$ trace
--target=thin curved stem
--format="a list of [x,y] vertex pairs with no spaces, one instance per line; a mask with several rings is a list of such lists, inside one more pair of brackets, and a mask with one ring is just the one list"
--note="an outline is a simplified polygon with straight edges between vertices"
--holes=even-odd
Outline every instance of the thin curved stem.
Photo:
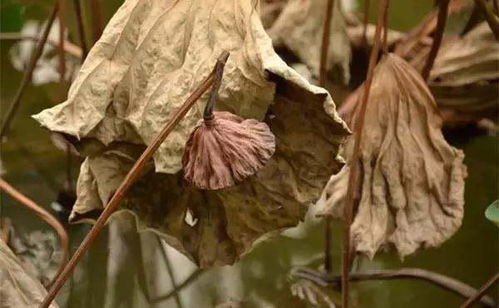
[[213,109],[215,104],[218,97],[218,92],[220,88],[222,82],[225,64],[228,58],[229,53],[224,51],[217,61],[214,70],[214,74],[215,78],[211,92],[205,108],[203,116],[204,120],[208,121],[213,119]]
[[472,306],[475,303],[481,300],[484,296],[488,289],[494,285],[499,279],[499,272],[498,272],[479,289],[474,295],[469,297],[467,301],[460,307],[463,308],[468,308]]
[[65,85],[64,87],[65,81],[66,70],[65,55],[64,47],[65,41],[65,37],[64,39],[66,29],[65,24],[65,6],[66,8],[65,0],[57,0],[59,3],[58,18],[59,16],[59,34],[58,49],[59,71],[59,84],[61,91],[62,96],[65,96]]
[[9,195],[14,199],[25,206],[31,210],[53,228],[56,232],[59,238],[60,243],[62,252],[62,260],[58,270],[55,276],[51,282],[50,282],[49,286],[53,284],[62,271],[68,259],[69,255],[69,240],[68,235],[65,229],[61,223],[53,216],[47,211],[43,208],[17,190],[12,186],[0,177],[0,190],[3,191]]
[[[110,200],[107,204],[94,225],[90,231],[86,236],[52,287],[43,301],[40,307],[44,308],[48,307],[71,274],[79,261],[95,240],[109,218],[119,206],[132,184],[139,178],[147,163],[165,139],[174,129],[201,96],[214,84],[215,78],[215,69],[194,91],[186,100],[181,107],[174,111],[170,119],[138,159],[126,176]],[[228,53],[224,51],[217,61],[226,61],[228,57]]]
[[5,136],[15,115],[17,111],[23,96],[25,90],[27,86],[31,81],[33,73],[37,63],[41,56],[50,31],[54,22],[56,16],[59,10],[58,0],[56,1],[46,26],[37,44],[34,52],[31,58],[28,68],[27,68],[20,85],[10,106],[1,125],[0,132],[0,138]]
[[[330,28],[334,7],[334,0],[328,0],[327,3],[325,20],[324,21],[322,37],[321,50],[320,56],[319,79],[319,86],[325,87],[327,78],[327,62],[329,50]],[[331,251],[332,247],[332,243],[331,226],[332,222],[330,217],[326,217],[324,231],[325,235],[324,256],[324,266],[326,271],[328,272],[332,271],[332,255]]]
[[82,58],[81,56],[82,62],[85,59],[88,53],[88,49],[87,47],[85,31],[83,21],[81,6],[80,0],[73,0],[73,4],[75,12],[77,23],[78,34],[79,36],[81,49],[82,51]]
[[[401,268],[394,270],[373,270],[360,273],[352,273],[349,278],[351,282],[359,282],[373,280],[388,280],[409,279],[413,279],[425,281],[465,298],[471,297],[479,292],[474,288],[465,283],[451,277],[427,270],[418,268]],[[330,284],[335,284],[341,281],[342,277],[335,275],[331,275],[308,269],[298,269],[292,274],[297,277],[308,279],[324,287]],[[481,303],[490,307],[496,307],[494,301],[491,297],[485,296],[480,299]]]
[[360,155],[360,146],[362,138],[365,117],[370,90],[374,74],[374,69],[376,65],[379,54],[381,33],[388,11],[388,0],[381,0],[379,8],[378,20],[374,37],[374,45],[370,57],[368,71],[363,94],[359,115],[354,124],[355,134],[354,146],[352,158],[349,161],[350,171],[346,196],[344,213],[343,230],[342,265],[342,308],[348,308],[349,286],[350,257],[351,253],[350,238],[350,228],[352,223],[353,217],[355,199],[354,197],[356,184],[358,180],[358,162]]
[[441,45],[446,24],[448,14],[449,6],[449,0],[440,0],[439,4],[439,8],[436,28],[432,45],[426,62],[424,67],[422,71],[422,78],[427,82],[429,77],[439,50]]
[[499,42],[499,17],[495,14],[494,13],[493,8],[484,0],[475,0],[475,3],[478,8],[482,11],[485,16],[485,18],[497,41],[498,40]]
[[362,40],[364,48],[368,49],[367,30],[369,21],[370,5],[370,0],[365,0],[364,3],[364,10],[363,15],[364,13],[363,20],[363,27]]
[[319,85],[323,87],[325,86],[327,77],[327,63],[329,47],[330,32],[330,28],[334,7],[334,0],[328,0],[327,3],[326,14],[323,27],[322,40],[320,57],[319,80]]
[[101,36],[103,31],[103,27],[102,12],[101,0],[89,0],[90,7],[92,20],[93,39],[93,43],[95,43]]

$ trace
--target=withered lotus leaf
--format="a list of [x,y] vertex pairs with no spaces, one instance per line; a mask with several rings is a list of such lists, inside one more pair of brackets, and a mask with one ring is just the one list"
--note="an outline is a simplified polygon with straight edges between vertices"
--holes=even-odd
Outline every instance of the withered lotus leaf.
[[79,137],[79,150],[86,157],[82,165],[77,185],[77,200],[70,218],[73,222],[92,221],[107,202],[139,155],[165,124],[171,115],[213,69],[217,57],[224,50],[231,52],[225,68],[217,102],[218,109],[233,113],[242,118],[264,121],[276,137],[275,153],[260,171],[233,187],[215,191],[200,191],[184,182],[181,170],[185,144],[201,118],[208,95],[203,96],[159,148],[147,170],[127,194],[120,208],[134,214],[140,230],[154,230],[170,244],[202,267],[232,263],[251,248],[253,242],[269,232],[296,225],[303,217],[308,205],[316,201],[329,177],[340,169],[341,164],[337,157],[338,149],[350,131],[337,114],[334,103],[326,90],[312,85],[283,62],[275,52],[259,18],[258,3],[252,0],[209,0],[149,1],[127,0],[109,22],[102,36],[92,49],[70,89],[67,101],[34,116],[47,129]]
[[[277,19],[268,31],[273,41],[275,46],[284,45],[288,48],[304,63],[309,67],[315,76],[319,76],[323,29],[326,16],[327,0],[290,0],[284,8]],[[334,1],[334,4],[330,27],[330,47],[328,50],[326,65],[327,70],[332,73],[335,78],[344,83],[348,83],[350,76],[349,66],[351,57],[351,49],[349,39],[347,35],[346,22],[340,1]]]
[[[468,115],[474,114],[492,117],[495,121],[499,106],[496,101],[499,90],[499,43],[494,36],[486,22],[482,22],[462,37],[450,37],[443,42],[430,75],[429,86],[436,99],[439,107],[446,108],[462,112]],[[422,67],[429,48],[420,53],[419,57],[413,60],[418,67]]]
[[230,187],[255,173],[265,165],[275,151],[275,138],[267,124],[253,119],[245,120],[236,115],[223,111],[213,113],[213,119],[203,120],[199,126],[195,128],[186,145],[183,156],[184,178],[198,188],[214,190]]
[[[40,282],[23,268],[22,263],[10,249],[4,241],[0,239],[0,307],[21,307],[32,308],[39,307],[47,292]],[[55,303],[51,303],[50,308],[56,308],[59,306]]]
[[[358,205],[358,210],[351,227],[351,238],[356,251],[367,254],[371,259],[381,246],[393,243],[401,257],[411,254],[420,247],[437,247],[454,234],[462,224],[464,197],[464,179],[466,175],[466,168],[463,162],[464,154],[447,143],[441,132],[441,121],[435,101],[425,83],[417,71],[401,58],[393,54],[388,54],[376,67],[368,103],[359,161],[349,163],[348,166],[354,163],[358,166],[360,174],[355,189],[355,198]],[[331,177],[318,204],[320,214],[342,217],[350,169],[346,167]],[[345,145],[346,158],[351,157],[353,148],[353,137]],[[354,122],[358,116],[359,106],[354,112]]]

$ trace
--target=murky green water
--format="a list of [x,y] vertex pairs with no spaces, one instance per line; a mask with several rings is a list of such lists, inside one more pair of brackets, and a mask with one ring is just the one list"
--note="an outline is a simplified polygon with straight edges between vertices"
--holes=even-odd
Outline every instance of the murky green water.
[[[125,220],[112,223],[101,235],[75,273],[71,282],[67,284],[59,299],[62,307],[182,307],[187,308],[210,307],[230,299],[242,302],[244,307],[307,307],[291,296],[289,274],[294,266],[318,266],[322,255],[323,235],[321,222],[309,221],[293,231],[270,239],[258,245],[235,265],[211,269],[197,274],[195,266],[184,257],[170,248],[163,249],[152,234],[136,234],[131,223]],[[498,228],[484,218],[484,209],[498,197],[498,173],[499,141],[497,137],[483,135],[473,136],[450,136],[455,145],[465,151],[469,175],[466,184],[465,222],[457,234],[439,248],[419,252],[407,258],[403,263],[393,254],[378,255],[373,261],[361,259],[358,270],[405,267],[421,267],[457,278],[477,288],[498,269]],[[29,87],[8,140],[2,144],[1,155],[6,174],[5,178],[27,195],[48,208],[54,200],[65,179],[65,155],[51,144],[49,134],[38,126],[29,116],[57,103],[58,85],[51,83],[46,85]],[[398,280],[382,282],[372,281],[353,284],[352,295],[354,307],[425,307],[429,308],[457,307],[462,299],[437,287],[418,281]],[[48,227],[8,197],[1,195],[1,216],[11,218],[18,233],[25,233]],[[12,43],[1,42],[1,111],[9,104],[22,75],[12,67],[9,54]],[[401,1],[394,1],[390,21],[401,29],[408,29],[431,5],[431,1],[414,0],[403,6]],[[173,283],[163,254],[166,252],[177,286],[195,272],[196,278],[178,293],[178,297],[169,295]],[[340,272],[340,227],[337,222],[334,227],[334,273]],[[68,227],[73,240],[72,249],[76,247],[89,227],[77,225]],[[115,0],[110,6],[109,11],[115,6]]]

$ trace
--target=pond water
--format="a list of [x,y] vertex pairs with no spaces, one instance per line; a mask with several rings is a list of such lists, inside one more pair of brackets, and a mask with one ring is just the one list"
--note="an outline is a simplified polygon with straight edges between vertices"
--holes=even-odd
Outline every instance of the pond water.
[[[323,226],[321,220],[309,219],[298,227],[258,244],[235,265],[200,271],[186,258],[171,248],[165,246],[152,234],[136,234],[132,221],[125,219],[112,221],[98,239],[63,290],[58,300],[62,307],[181,307],[186,308],[213,307],[217,304],[228,301],[241,302],[243,307],[307,307],[305,303],[292,296],[290,290],[290,272],[294,267],[307,266],[319,268],[323,252]],[[485,208],[498,198],[499,152],[498,137],[460,132],[449,135],[448,139],[457,147],[464,150],[468,169],[465,197],[466,201],[463,226],[451,239],[438,248],[418,252],[402,261],[393,253],[378,254],[373,260],[361,259],[356,266],[358,271],[373,269],[389,269],[401,267],[419,267],[435,271],[461,280],[475,287],[481,285],[498,270],[498,228],[484,217]],[[48,132],[40,128],[29,116],[58,102],[59,85],[52,83],[36,86],[29,86],[8,139],[1,144],[1,159],[6,173],[4,178],[35,201],[49,209],[65,179],[65,154],[53,146]],[[424,307],[428,308],[457,307],[464,299],[427,283],[410,280],[358,282],[352,284],[352,307]],[[12,66],[10,51],[13,43],[1,42],[1,114],[11,101],[23,74]],[[1,195],[0,215],[11,219],[18,234],[25,234],[48,227],[33,215],[6,196]],[[400,5],[401,1],[393,1],[393,10],[401,14],[392,13],[390,21],[400,29],[408,29],[431,5],[431,1],[413,1],[407,6]],[[335,221],[333,229],[333,272],[340,273],[340,223]],[[87,225],[68,225],[72,241],[71,246],[74,250],[88,230]],[[186,284],[179,292],[171,294],[173,284],[180,285],[186,280]],[[338,292],[331,291],[332,299],[339,299]],[[78,174],[76,162],[72,173]]]

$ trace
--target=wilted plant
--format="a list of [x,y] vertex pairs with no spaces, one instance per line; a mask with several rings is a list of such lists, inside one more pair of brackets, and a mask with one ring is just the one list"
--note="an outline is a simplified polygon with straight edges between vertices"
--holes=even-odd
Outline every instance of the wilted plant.
[[[291,287],[292,294],[313,305],[335,306],[324,289],[341,281],[342,307],[348,308],[350,280],[415,278],[427,280],[469,299],[467,303],[478,300],[497,279],[496,275],[479,292],[467,285],[430,271],[410,268],[351,273],[353,251],[373,256],[383,247],[394,246],[402,258],[421,248],[437,247],[454,234],[463,220],[465,166],[463,153],[448,144],[441,133],[442,119],[438,107],[460,112],[493,115],[496,111],[497,69],[497,12],[485,1],[475,1],[492,32],[483,23],[464,36],[451,40],[443,33],[448,14],[463,9],[462,0],[439,0],[422,23],[406,34],[388,30],[388,0],[382,0],[375,32],[369,24],[369,0],[365,4],[363,26],[343,13],[340,0],[270,0],[266,1],[234,0],[125,1],[104,30],[97,1],[92,1],[95,43],[88,56],[79,0],[75,4],[80,39],[84,61],[65,102],[33,116],[42,126],[64,136],[63,150],[81,153],[83,160],[77,185],[78,198],[69,218],[71,222],[93,222],[94,226],[41,305],[49,305],[110,216],[117,210],[131,214],[138,231],[150,230],[202,268],[231,264],[250,251],[257,240],[302,221],[309,205],[317,202],[321,216],[326,216],[325,273],[302,270]],[[273,46],[283,47],[280,54],[298,63],[309,76],[319,77],[319,86],[331,86],[338,72],[344,87],[354,70],[352,86],[363,79],[352,61],[351,47],[371,52],[366,81],[344,104],[355,134],[345,143],[346,166],[338,152],[350,131],[339,115],[328,91],[312,85],[280,59]],[[57,1],[21,86],[0,129],[2,136],[8,129],[56,14],[60,18],[59,63],[61,90],[66,79],[64,1]],[[331,216],[344,219],[342,275],[333,274]],[[494,306],[493,299],[484,296],[482,303]],[[262,17],[257,9],[264,4]],[[209,97],[203,93],[212,87]]]
[[[351,228],[354,249],[364,253],[372,258],[379,248],[390,243],[394,244],[402,257],[414,252],[418,247],[436,247],[455,233],[461,224],[463,215],[465,166],[463,164],[463,153],[447,144],[441,132],[442,122],[434,99],[418,72],[406,62],[394,54],[388,54],[378,65],[374,73],[374,77],[366,113],[364,136],[361,143],[359,160],[351,163],[356,164],[360,174],[355,189],[355,196],[357,212]],[[321,198],[322,214],[342,218],[348,176],[352,165],[347,165],[341,172],[331,178]],[[345,156],[352,157],[353,144],[350,140],[345,147]],[[359,107],[354,112],[354,123],[358,119]]]

